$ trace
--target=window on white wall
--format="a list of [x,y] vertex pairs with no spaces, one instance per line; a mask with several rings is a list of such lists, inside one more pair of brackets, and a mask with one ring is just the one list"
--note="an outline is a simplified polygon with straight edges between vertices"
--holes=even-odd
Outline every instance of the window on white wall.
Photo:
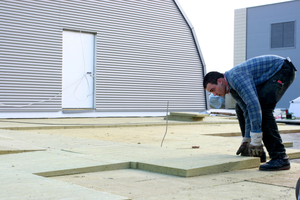
[[277,23],[271,24],[271,48],[279,48],[294,47],[295,45],[294,41],[295,41],[294,37],[295,33],[295,23],[294,21],[290,21],[290,22]]

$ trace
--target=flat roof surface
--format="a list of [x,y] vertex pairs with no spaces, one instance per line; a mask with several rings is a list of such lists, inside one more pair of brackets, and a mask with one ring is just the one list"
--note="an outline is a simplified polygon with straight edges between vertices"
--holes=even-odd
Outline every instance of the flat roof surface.
[[108,118],[78,118],[56,119],[0,119],[0,178],[1,182],[0,191],[0,199],[221,199],[295,199],[295,188],[300,172],[300,126],[292,125],[278,124],[287,152],[291,159],[291,170],[272,172],[263,172],[258,170],[260,163],[259,158],[238,156],[234,155],[241,142],[241,138],[238,123],[235,117],[206,117],[201,122],[168,120],[168,127],[164,117]]

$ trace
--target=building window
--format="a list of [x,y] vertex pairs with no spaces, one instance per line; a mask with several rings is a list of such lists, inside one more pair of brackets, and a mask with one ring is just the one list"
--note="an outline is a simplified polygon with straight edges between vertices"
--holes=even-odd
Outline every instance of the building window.
[[295,46],[294,41],[295,23],[296,22],[293,21],[289,22],[277,23],[271,24],[271,48],[278,48],[293,47]]

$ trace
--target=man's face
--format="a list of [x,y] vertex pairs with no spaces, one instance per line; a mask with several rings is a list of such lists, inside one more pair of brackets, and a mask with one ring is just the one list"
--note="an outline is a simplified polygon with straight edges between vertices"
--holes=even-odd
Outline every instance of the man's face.
[[206,87],[206,90],[211,93],[215,96],[218,95],[216,96],[220,96],[224,97],[226,93],[226,85],[224,84],[223,83],[222,79],[218,79],[217,81],[217,85],[215,84],[208,83]]

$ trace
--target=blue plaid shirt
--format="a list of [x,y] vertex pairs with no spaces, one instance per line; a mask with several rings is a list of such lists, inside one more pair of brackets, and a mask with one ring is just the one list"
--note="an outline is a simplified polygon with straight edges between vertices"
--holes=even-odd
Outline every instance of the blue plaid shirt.
[[285,58],[273,55],[265,55],[263,56],[255,57],[244,62],[236,66],[224,74],[230,88],[230,90],[234,90],[239,95],[232,95],[244,113],[245,121],[245,137],[250,138],[250,132],[261,132],[261,123],[262,119],[260,103],[258,97],[257,90],[258,86],[271,78],[274,74],[280,70],[284,62]]

